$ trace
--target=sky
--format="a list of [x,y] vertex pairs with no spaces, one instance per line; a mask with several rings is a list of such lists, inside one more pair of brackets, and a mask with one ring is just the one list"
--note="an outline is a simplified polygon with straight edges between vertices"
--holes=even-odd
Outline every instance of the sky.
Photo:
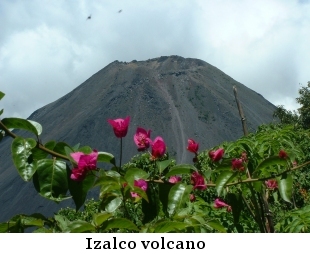
[[298,90],[310,80],[310,0],[155,0],[0,0],[0,90],[6,94],[0,102],[0,110],[4,109],[3,117],[17,117],[26,118],[37,109],[60,98],[71,91],[97,72],[115,60],[129,62],[133,60],[141,61],[162,56],[178,55],[183,57],[200,59],[218,68],[234,79],[260,94],[275,105],[284,105],[285,109],[294,110],[299,106],[296,102]]

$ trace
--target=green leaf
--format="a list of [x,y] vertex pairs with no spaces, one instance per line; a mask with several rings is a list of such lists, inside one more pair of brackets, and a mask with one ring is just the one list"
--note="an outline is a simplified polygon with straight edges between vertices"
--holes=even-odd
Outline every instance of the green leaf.
[[109,194],[102,196],[102,199],[101,208],[110,213],[114,212],[122,203],[122,198],[118,196],[110,194]]
[[146,191],[147,196],[148,200],[146,201],[144,198],[142,201],[142,211],[144,215],[143,222],[143,224],[145,224],[151,221],[158,216],[158,214],[160,209],[158,199],[158,195],[157,190],[154,185],[153,183],[148,183],[148,187]]
[[6,95],[4,93],[0,91],[0,100]]
[[103,162],[110,163],[114,165],[115,165],[115,158],[112,154],[105,152],[98,152],[98,155],[97,162]]
[[286,160],[281,158],[278,156],[271,156],[262,161],[257,167],[254,171],[253,174],[255,177],[259,177],[261,173],[262,171],[262,173],[270,175],[269,173],[271,168],[273,168],[273,166],[285,166],[287,165],[287,161]]
[[216,189],[219,197],[221,194],[222,190],[225,186],[227,184],[233,180],[237,176],[238,172],[235,172],[230,169],[231,170],[223,171],[222,171],[220,175],[218,177],[216,181]]
[[284,174],[280,177],[277,177],[278,187],[280,195],[282,198],[284,200],[291,203],[291,201],[293,190],[293,179],[291,174],[286,174],[288,173]]
[[188,185],[181,183],[176,183],[171,189],[168,196],[168,213],[170,216],[174,214],[178,209],[182,208],[189,199],[190,192],[191,192],[193,187],[192,185]]
[[65,232],[72,233],[80,233],[91,232],[95,231],[95,227],[91,224],[85,221],[80,220],[76,220],[76,221],[71,222],[68,224],[66,229]]
[[154,233],[159,233],[176,232],[181,231],[185,229],[187,227],[191,225],[186,224],[188,223],[173,221],[163,221],[161,222],[156,224],[155,227]]
[[70,222],[67,218],[61,215],[56,215],[54,216],[56,223],[57,221],[57,224],[61,231],[64,232],[69,224]]
[[0,115],[2,115],[4,111],[2,108],[0,111]]
[[77,212],[84,203],[88,192],[94,185],[96,178],[96,176],[94,172],[90,171],[87,175],[83,181],[75,181],[70,178],[71,170],[67,168],[68,169],[68,173],[69,185],[68,185],[70,193],[72,196],[72,200],[73,198],[76,208]]
[[100,197],[102,198],[105,194],[110,193],[120,193],[121,185],[119,179],[116,177],[109,176],[105,175],[103,175],[97,179],[94,185],[94,187],[96,186],[100,186]]
[[242,197],[240,193],[228,193],[227,196],[227,200],[229,205],[231,206],[233,215],[234,221],[235,226],[239,224],[239,220],[241,212],[243,208],[243,204]]
[[130,230],[137,231],[139,230],[134,223],[128,220],[129,219],[121,218],[116,218],[114,219],[113,219],[103,222],[102,227],[103,230],[107,231],[107,230],[115,228],[116,229],[126,229]]
[[13,162],[19,174],[24,181],[29,181],[32,177],[36,170],[36,161],[33,161],[32,152],[31,150],[35,147],[37,143],[34,139],[29,138],[25,139],[21,137],[16,137],[13,141],[11,146],[13,158]]
[[215,220],[213,220],[206,222],[206,226],[207,225],[213,229],[219,231],[217,232],[225,233],[227,232],[225,228],[221,223],[220,225],[220,222],[214,219]]
[[54,147],[53,151],[55,152],[66,156],[66,152],[65,147],[67,147],[71,149],[72,149],[69,145],[64,142],[58,142]]
[[149,176],[150,175],[141,169],[137,168],[129,168],[126,173],[124,177],[127,182],[129,186],[133,187],[134,185],[134,180],[145,179],[147,179]]
[[102,212],[104,213],[98,213],[93,215],[93,221],[95,226],[97,227],[101,225],[101,224],[112,216],[112,214],[107,212]]
[[167,178],[171,176],[182,174],[190,174],[195,171],[197,170],[193,165],[187,164],[180,164],[182,165],[177,165],[171,168],[170,171],[164,176]]
[[42,126],[38,123],[33,121],[20,118],[4,118],[3,120],[2,118],[2,123],[9,129],[23,129],[31,132],[38,136],[41,134],[42,130]]
[[172,160],[165,160],[163,161],[156,161],[156,165],[159,173],[160,174],[171,164]]
[[173,185],[169,183],[158,184],[159,190],[159,199],[162,204],[162,207],[163,211],[168,218],[168,209],[167,211],[168,205],[168,197],[167,193],[169,193]]
[[37,170],[33,178],[34,185],[37,191],[44,197],[51,200],[58,202],[68,198],[66,194],[68,190],[68,184],[66,166],[65,162],[53,159],[43,159],[37,162]]
[[89,154],[93,152],[93,149],[91,147],[87,146],[82,146],[84,147],[80,147],[78,150],[79,152],[83,152],[85,154]]

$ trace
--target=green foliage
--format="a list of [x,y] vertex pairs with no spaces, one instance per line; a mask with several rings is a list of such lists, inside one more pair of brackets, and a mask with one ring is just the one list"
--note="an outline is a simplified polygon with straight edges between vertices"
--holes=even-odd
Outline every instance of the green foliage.
[[[308,130],[300,127],[300,122],[307,123],[306,107],[308,102],[302,100],[308,96],[308,89],[301,89],[299,102],[304,105],[302,118],[280,107],[275,114],[283,124],[265,125],[260,126],[257,131],[232,142],[226,142],[195,155],[195,164],[178,164],[166,154],[160,158],[153,158],[148,151],[135,156],[127,163],[118,167],[112,154],[99,151],[97,159],[86,157],[94,151],[91,147],[78,145],[72,146],[63,142],[48,141],[44,146],[39,142],[31,138],[14,137],[11,150],[15,167],[24,181],[33,181],[36,191],[43,197],[55,202],[60,202],[71,197],[75,204],[75,209],[69,208],[62,209],[51,218],[46,218],[39,214],[14,216],[10,221],[0,224],[0,232],[22,232],[33,227],[35,232],[152,232],[156,233],[173,232],[195,233],[216,232],[274,232],[274,226],[277,232],[309,232],[310,197],[309,191],[310,171],[308,165],[310,161],[310,138]],[[24,119],[6,118],[0,122],[5,125],[4,132],[11,134],[6,128],[18,128],[27,130],[39,137],[42,131],[41,125]],[[225,149],[224,157],[214,162],[208,153],[219,148]],[[97,200],[86,200],[87,194],[93,188],[97,188],[99,192]],[[73,168],[84,177],[75,182],[71,177]],[[93,165],[98,162],[111,164],[111,169],[107,170]],[[77,156],[84,157],[82,163],[75,161]],[[283,125],[291,122],[295,125]],[[270,219],[273,214],[274,224]],[[0,99],[5,95],[0,93]],[[80,152],[75,156],[70,154]]]

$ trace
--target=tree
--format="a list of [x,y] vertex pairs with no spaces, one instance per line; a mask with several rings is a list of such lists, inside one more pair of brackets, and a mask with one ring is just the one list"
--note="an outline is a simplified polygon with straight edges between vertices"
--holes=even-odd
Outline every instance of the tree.
[[308,81],[308,83],[306,87],[301,87],[303,88],[299,89],[299,95],[300,95],[296,100],[301,106],[298,110],[300,116],[299,116],[301,124],[303,128],[308,129],[310,126],[310,81]]

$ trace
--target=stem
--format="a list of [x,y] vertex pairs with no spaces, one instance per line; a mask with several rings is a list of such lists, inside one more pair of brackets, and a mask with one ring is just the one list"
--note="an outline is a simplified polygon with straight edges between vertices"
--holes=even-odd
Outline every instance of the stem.
[[260,209],[257,201],[256,198],[255,192],[251,183],[248,184],[248,185],[251,192],[252,197],[251,198],[255,209],[254,212],[255,216],[255,220],[257,223],[259,227],[261,232],[264,233],[265,231],[264,225],[261,218]]
[[121,167],[122,163],[121,165],[122,161],[122,139],[121,137],[120,144],[120,161],[119,168],[121,168]]

